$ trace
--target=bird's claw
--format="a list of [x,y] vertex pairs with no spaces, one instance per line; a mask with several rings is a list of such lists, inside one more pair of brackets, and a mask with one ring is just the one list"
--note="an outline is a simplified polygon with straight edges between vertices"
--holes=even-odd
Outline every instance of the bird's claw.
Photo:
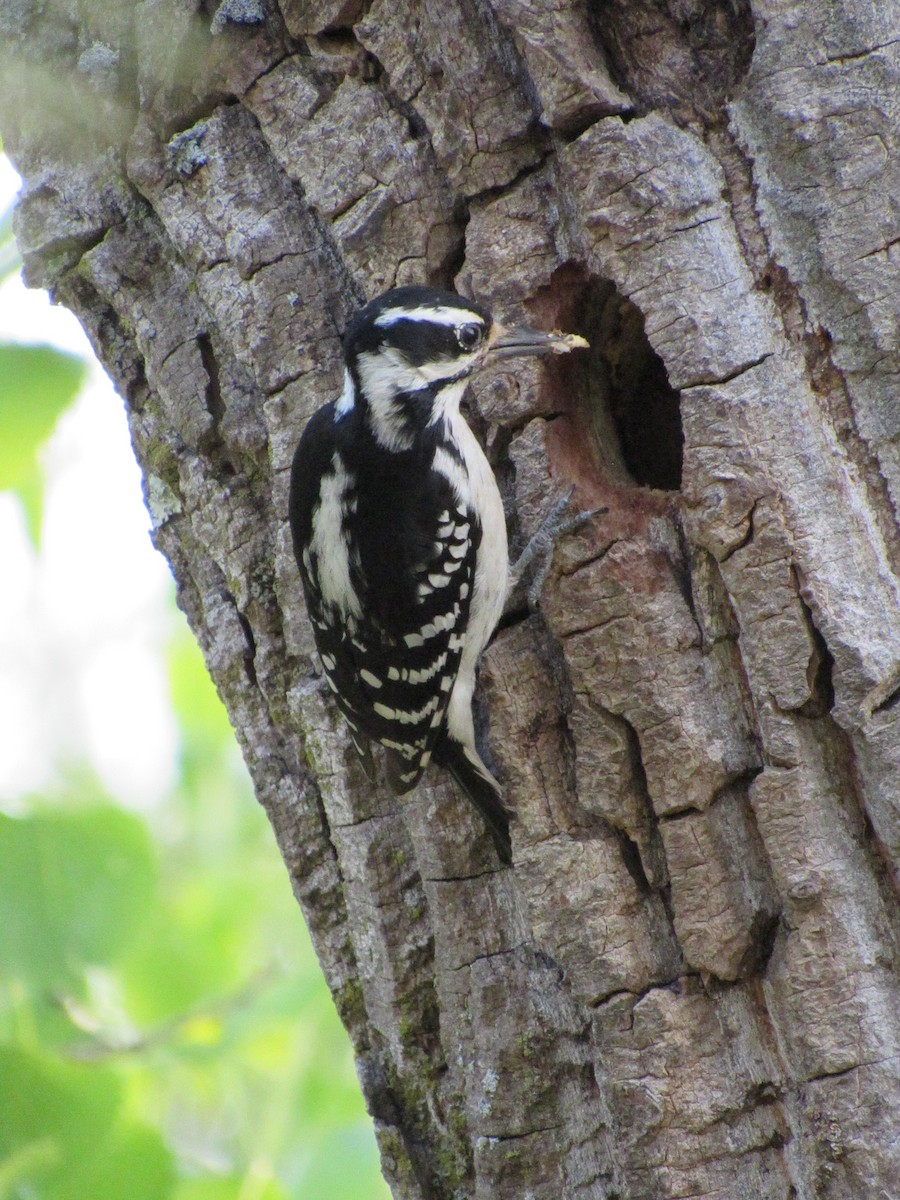
[[572,485],[554,504],[524,549],[511,570],[510,600],[519,594],[523,578],[536,559],[538,563],[527,591],[527,599],[530,610],[539,607],[540,594],[548,572],[554,547],[559,538],[580,528],[594,517],[605,515],[608,510],[606,506],[584,511],[563,520],[559,518],[570,502],[575,489]]

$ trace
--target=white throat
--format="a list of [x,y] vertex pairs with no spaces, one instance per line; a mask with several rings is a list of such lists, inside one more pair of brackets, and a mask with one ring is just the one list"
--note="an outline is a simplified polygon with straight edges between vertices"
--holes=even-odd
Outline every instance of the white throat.
[[468,383],[468,377],[447,385],[439,391],[434,401],[433,412],[428,424],[433,425],[438,424],[442,420],[446,422],[448,430],[455,432],[457,420],[466,423],[460,413],[460,404]]

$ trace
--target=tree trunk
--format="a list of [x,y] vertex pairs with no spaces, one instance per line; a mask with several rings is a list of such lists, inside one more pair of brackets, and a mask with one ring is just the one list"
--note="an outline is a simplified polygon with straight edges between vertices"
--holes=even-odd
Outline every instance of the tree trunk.
[[[226,0],[217,6],[186,0],[4,0],[2,136],[26,183],[17,225],[30,283],[48,287],[79,315],[126,402],[156,532],[266,808],[355,1052],[390,1186],[399,1198],[895,1198],[900,1192],[896,866],[900,852],[900,703],[898,306],[900,5],[889,0],[525,0]],[[504,870],[465,800],[436,772],[404,802],[366,783],[316,670],[286,523],[289,462],[306,418],[341,387],[340,331],[360,300],[406,281],[459,287],[503,316],[586,334],[591,354],[483,378],[472,400],[507,500],[514,545],[534,528],[551,497],[575,482],[577,505],[607,504],[608,516],[559,546],[539,615],[521,615],[497,634],[480,678],[486,745],[515,809],[513,870]]]

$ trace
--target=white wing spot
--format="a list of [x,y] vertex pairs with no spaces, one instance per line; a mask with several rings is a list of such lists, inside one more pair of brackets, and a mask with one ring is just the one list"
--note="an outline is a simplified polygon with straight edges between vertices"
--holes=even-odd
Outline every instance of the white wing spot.
[[401,743],[390,739],[385,738],[381,742],[385,747],[396,751],[406,758],[409,759],[417,755],[419,748],[418,744]]
[[421,684],[429,681],[443,668],[446,663],[448,655],[446,651],[440,655],[430,667],[426,668],[409,670],[408,675],[408,682],[415,684]]
[[415,724],[420,724],[433,714],[440,701],[440,697],[435,695],[420,710],[413,712],[389,708],[389,706],[376,702],[373,706],[374,711],[379,715],[400,725]]
[[329,654],[325,653],[320,655],[321,660],[323,665],[327,671],[334,671],[336,668],[336,660]]
[[458,607],[452,612],[448,612],[436,618],[433,623],[434,628],[437,633],[446,632],[453,628],[458,618],[459,613]]
[[360,670],[360,677],[371,686],[375,688],[382,688],[382,682],[370,671],[364,668]]
[[421,627],[421,634],[423,638],[427,640],[452,629],[458,620],[459,612],[458,605],[454,610],[435,617],[433,621]]
[[433,588],[437,589],[445,587],[450,583],[450,579],[444,575],[429,574],[428,578],[428,582]]

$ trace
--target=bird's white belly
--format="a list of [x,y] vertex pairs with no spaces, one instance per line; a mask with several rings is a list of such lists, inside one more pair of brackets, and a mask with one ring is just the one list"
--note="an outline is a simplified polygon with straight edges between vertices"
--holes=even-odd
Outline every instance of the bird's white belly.
[[473,742],[471,706],[477,662],[501,617],[508,590],[509,570],[506,522],[501,498],[493,472],[476,438],[462,416],[457,413],[448,416],[448,427],[464,461],[461,465],[445,452],[436,454],[434,464],[452,483],[460,502],[479,514],[482,526],[482,538],[477,552],[473,593],[460,667],[448,707],[448,723],[451,734],[467,744]]

